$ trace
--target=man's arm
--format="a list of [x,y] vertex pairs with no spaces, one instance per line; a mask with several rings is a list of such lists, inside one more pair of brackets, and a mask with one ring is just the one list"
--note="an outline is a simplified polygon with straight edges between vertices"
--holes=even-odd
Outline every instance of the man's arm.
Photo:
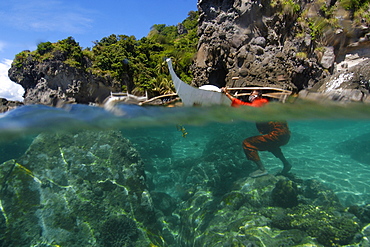
[[221,87],[221,92],[225,94],[232,102],[235,98],[228,93],[227,88],[228,87],[223,87],[222,89]]

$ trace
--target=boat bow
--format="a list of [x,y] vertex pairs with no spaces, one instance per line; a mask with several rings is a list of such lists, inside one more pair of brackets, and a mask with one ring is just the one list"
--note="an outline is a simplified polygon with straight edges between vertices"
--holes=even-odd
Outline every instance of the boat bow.
[[222,105],[226,105],[230,106],[231,102],[224,94],[217,90],[216,86],[209,91],[210,87],[203,89],[193,87],[182,81],[176,74],[173,68],[171,59],[167,57],[166,62],[167,62],[170,74],[176,90],[176,92],[183,102],[184,106],[201,106]]

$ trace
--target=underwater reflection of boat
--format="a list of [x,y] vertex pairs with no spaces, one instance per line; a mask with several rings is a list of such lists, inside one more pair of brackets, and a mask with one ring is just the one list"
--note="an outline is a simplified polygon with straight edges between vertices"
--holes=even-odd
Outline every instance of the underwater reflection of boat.
[[146,96],[137,96],[127,93],[122,92],[120,93],[114,93],[112,92],[109,97],[106,98],[103,103],[108,105],[112,103],[113,102],[121,102],[127,104],[139,104],[148,100],[148,97]]
[[[169,71],[176,90],[177,95],[181,98],[181,100],[185,106],[199,106],[222,105],[226,105],[230,106],[231,102],[230,101],[225,94],[221,93],[221,89],[216,86],[212,85],[206,85],[196,88],[191,86],[179,79],[175,72],[173,68],[171,59],[167,57],[166,61],[168,65]],[[263,90],[263,96],[272,99],[277,100],[284,103],[288,96],[292,94],[292,91],[278,88],[268,87],[239,87],[235,88],[228,88],[228,91],[235,91],[233,97],[240,97],[250,95],[250,92],[254,90]]]

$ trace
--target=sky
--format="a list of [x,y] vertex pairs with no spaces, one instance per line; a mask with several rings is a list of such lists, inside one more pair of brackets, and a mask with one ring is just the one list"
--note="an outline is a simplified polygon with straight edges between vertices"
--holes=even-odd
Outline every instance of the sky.
[[35,50],[39,43],[48,41],[55,42],[71,36],[84,48],[93,46],[93,42],[113,34],[121,35],[134,35],[138,40],[146,36],[154,24],[176,25],[187,18],[189,11],[197,11],[197,0],[108,0],[102,1],[78,0],[1,0],[0,6],[0,98],[23,101],[23,87],[9,80],[7,72],[16,54],[24,50]]

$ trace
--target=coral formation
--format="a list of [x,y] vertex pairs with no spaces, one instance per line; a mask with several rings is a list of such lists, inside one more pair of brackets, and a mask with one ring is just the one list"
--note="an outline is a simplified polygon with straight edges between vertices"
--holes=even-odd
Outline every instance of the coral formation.
[[288,180],[279,180],[276,185],[272,192],[272,199],[275,205],[281,207],[286,208],[290,208],[298,205],[298,190],[297,185],[294,181]]
[[102,222],[101,228],[99,232],[100,237],[98,237],[99,241],[98,241],[102,247],[119,247],[124,246],[128,247],[135,246],[135,243],[139,236],[139,232],[137,228],[136,223],[131,219],[123,215],[119,216],[108,218],[103,224]]
[[296,207],[291,209],[287,209],[282,213],[272,217],[272,226],[282,229],[298,229],[305,232],[311,236],[317,238],[317,241],[325,246],[347,245],[352,243],[356,233],[358,233],[360,229],[358,222],[353,217],[353,215],[348,215],[335,211],[324,210],[322,207],[317,207],[310,205],[299,205]]

